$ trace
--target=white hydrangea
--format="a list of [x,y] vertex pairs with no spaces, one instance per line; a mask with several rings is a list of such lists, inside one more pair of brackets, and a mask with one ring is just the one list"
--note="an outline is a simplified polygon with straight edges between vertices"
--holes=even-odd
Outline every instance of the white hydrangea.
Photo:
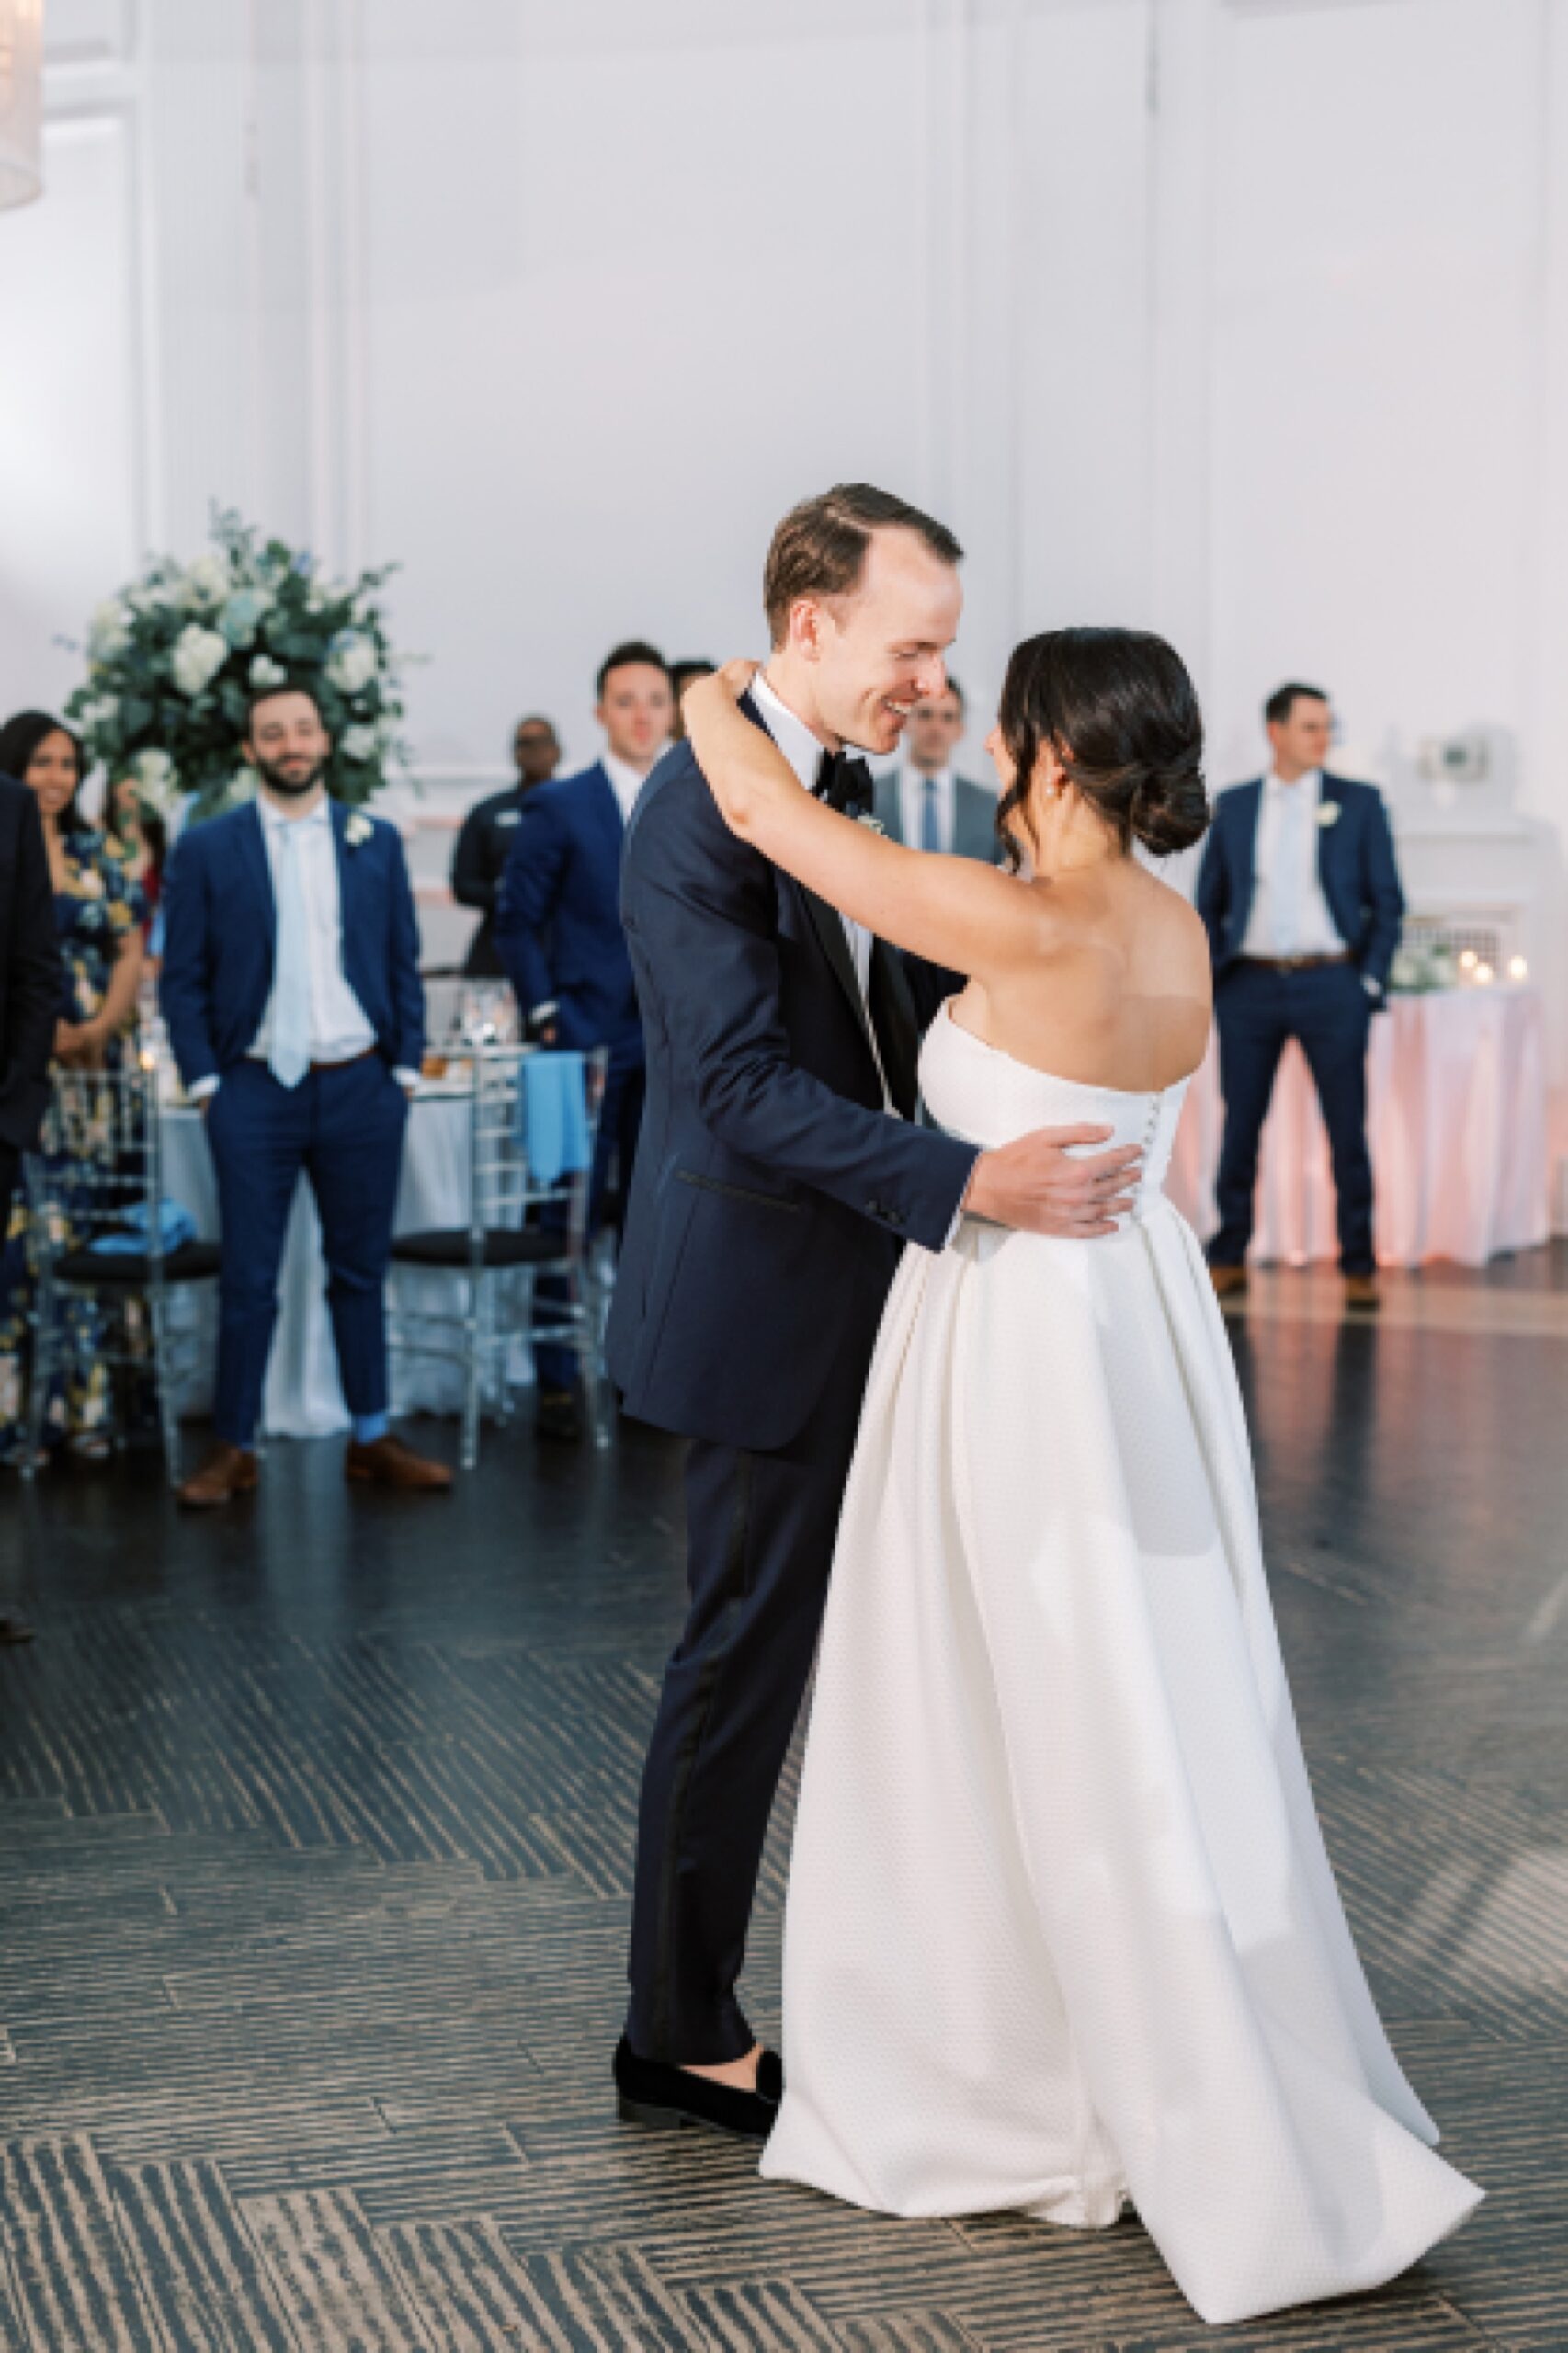
[[345,694],[358,693],[374,678],[379,665],[374,641],[362,633],[344,631],[336,640],[326,665],[326,675],[330,682]]
[[79,716],[83,727],[90,733],[110,726],[118,716],[119,709],[119,698],[109,694],[103,694],[92,699],[81,706]]
[[125,651],[130,642],[131,631],[127,611],[118,599],[108,598],[100,602],[95,608],[90,624],[88,644],[90,656],[95,660],[105,662],[115,659]]
[[286,668],[270,655],[262,654],[256,656],[249,665],[248,677],[251,688],[256,691],[286,684],[288,676]]
[[130,764],[130,772],[141,791],[153,801],[163,801],[172,790],[175,779],[174,764],[168,753],[157,748],[147,748],[136,755]]
[[186,602],[192,604],[219,604],[227,597],[233,583],[228,559],[217,550],[209,550],[192,562],[185,575],[184,585]]
[[341,739],[341,749],[346,758],[355,762],[367,762],[374,757],[379,747],[379,739],[376,728],[361,723],[351,726],[345,731]]
[[182,631],[171,656],[171,670],[176,685],[184,695],[193,698],[200,694],[221,669],[231,652],[226,639],[218,631],[191,621]]

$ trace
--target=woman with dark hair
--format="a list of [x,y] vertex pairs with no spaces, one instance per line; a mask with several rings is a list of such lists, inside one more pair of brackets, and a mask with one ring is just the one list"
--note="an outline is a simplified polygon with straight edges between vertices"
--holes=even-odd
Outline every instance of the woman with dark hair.
[[[118,1067],[125,1035],[136,1020],[144,895],[133,874],[79,809],[85,763],[81,743],[73,731],[47,713],[27,710],[0,724],[0,771],[27,785],[37,796],[45,837],[67,999],[55,1036],[55,1058],[65,1068],[94,1070]],[[25,1425],[23,1361],[28,1290],[25,1200],[18,1195],[0,1256],[0,1460],[14,1454]],[[110,1397],[107,1376],[97,1358],[97,1318],[85,1302],[72,1311],[76,1345],[72,1370],[50,1407],[51,1438],[69,1439],[76,1450],[95,1455],[107,1450]]]
[[[1437,2134],[1389,2048],[1353,1947],[1314,1813],[1270,1610],[1243,1406],[1199,1245],[1161,1189],[1186,1089],[1209,1041],[1210,960],[1200,919],[1143,861],[1188,847],[1207,826],[1199,708],[1185,667],[1165,642],[1133,631],[1074,629],[1030,639],[1014,653],[992,737],[1009,873],[898,846],[812,794],[739,702],[752,666],[737,664],[687,694],[690,745],[732,833],[861,926],[971,981],[934,1021],[921,1055],[922,1093],[943,1128],[987,1150],[1046,1126],[1142,1151],[1130,1207],[1074,1238],[960,1222],[943,1251],[906,1250],[882,1322],[838,1529],[791,1863],[785,1957],[785,2089],[762,2169],[879,2211],[949,2217],[1011,2208],[1042,2222],[1107,2228],[1131,2204],[1201,2317],[1217,2324],[1379,2285],[1460,2223],[1481,2194],[1432,2152]],[[760,1170],[774,1215],[790,1201]]]

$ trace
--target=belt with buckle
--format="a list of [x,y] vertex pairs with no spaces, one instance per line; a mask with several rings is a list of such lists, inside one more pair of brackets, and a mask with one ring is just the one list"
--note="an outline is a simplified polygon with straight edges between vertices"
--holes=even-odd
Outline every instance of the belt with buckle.
[[356,1054],[335,1061],[312,1060],[309,1066],[312,1072],[333,1071],[350,1067],[368,1059],[374,1058],[379,1050],[373,1046]]
[[1324,953],[1282,957],[1244,956],[1238,961],[1273,972],[1292,973],[1350,964],[1354,961],[1347,950],[1335,953]]

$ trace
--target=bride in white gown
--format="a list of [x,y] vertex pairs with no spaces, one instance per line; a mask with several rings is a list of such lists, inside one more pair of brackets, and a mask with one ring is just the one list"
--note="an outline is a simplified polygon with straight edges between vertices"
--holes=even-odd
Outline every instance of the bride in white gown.
[[975,976],[933,1023],[921,1063],[925,1100],[939,1124],[986,1147],[1044,1126],[1099,1122],[1146,1154],[1133,1208],[1112,1237],[1074,1242],[964,1223],[941,1256],[909,1249],[891,1295],[867,1392],[824,1624],[791,1866],[785,1946],[785,2097],[762,2171],[889,2214],[935,2216],[1015,2208],[1047,2222],[1103,2228],[1131,2202],[1199,2314],[1215,2324],[1380,2285],[1460,2223],[1482,2194],[1432,2152],[1437,2135],[1387,2044],[1354,1949],[1316,1820],[1267,1597],[1247,1437],[1225,1334],[1198,1243],[1162,1189],[1187,1076],[1202,1058],[1210,1018],[1208,944],[1192,909],[1129,853],[1185,847],[1205,826],[1198,708],[1182,665],[1162,641],[1119,631],[1069,631],[1029,641],[1014,654],[992,747],[1024,877],[902,848],[811,799],[736,701],[752,666],[736,664],[687,698],[693,745],[731,827],[847,915],[917,954]]

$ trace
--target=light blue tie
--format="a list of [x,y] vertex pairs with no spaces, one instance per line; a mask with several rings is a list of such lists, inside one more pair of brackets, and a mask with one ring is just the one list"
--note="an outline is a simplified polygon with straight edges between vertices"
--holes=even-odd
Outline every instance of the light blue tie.
[[937,779],[927,775],[924,779],[923,797],[921,847],[925,851],[939,852],[941,848]]
[[291,1089],[301,1082],[310,1067],[311,1006],[308,919],[301,865],[302,821],[290,820],[275,828],[274,889],[278,904],[268,1064],[281,1086]]
[[1301,911],[1302,827],[1306,806],[1301,782],[1281,791],[1271,883],[1275,909],[1274,926],[1276,953],[1284,958],[1298,953]]

